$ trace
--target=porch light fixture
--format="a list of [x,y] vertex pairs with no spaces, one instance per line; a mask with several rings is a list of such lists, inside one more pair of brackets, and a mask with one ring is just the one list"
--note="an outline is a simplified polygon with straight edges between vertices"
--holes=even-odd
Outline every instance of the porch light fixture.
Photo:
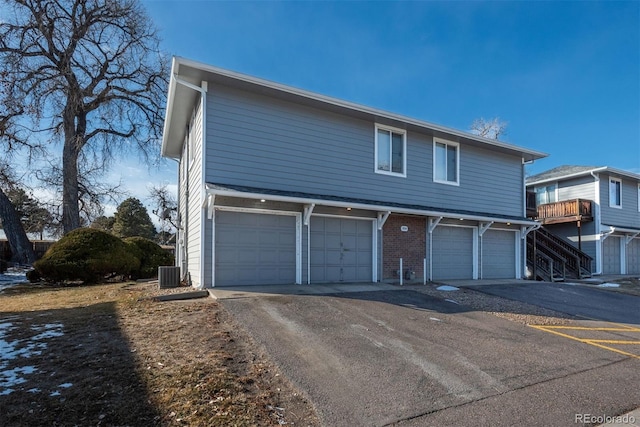
[[353,209],[351,207],[347,207],[346,209],[347,211],[351,211]]
[[506,225],[509,226],[512,224],[509,222],[507,222]]
[[265,199],[261,199],[260,201],[261,203],[265,203],[267,201]]

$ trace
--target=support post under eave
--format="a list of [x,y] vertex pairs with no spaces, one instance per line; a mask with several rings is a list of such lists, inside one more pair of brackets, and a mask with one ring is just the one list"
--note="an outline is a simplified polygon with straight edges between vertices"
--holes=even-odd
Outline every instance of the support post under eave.
[[387,212],[379,212],[377,218],[377,229],[381,231],[383,227],[391,212],[389,211],[385,211]]
[[310,217],[314,209],[315,205],[315,203],[311,203],[313,204],[308,204],[304,206],[303,221],[303,225],[308,226],[310,222]]
[[210,221],[213,217],[213,215],[215,200],[215,194],[209,194],[207,198],[207,216]]

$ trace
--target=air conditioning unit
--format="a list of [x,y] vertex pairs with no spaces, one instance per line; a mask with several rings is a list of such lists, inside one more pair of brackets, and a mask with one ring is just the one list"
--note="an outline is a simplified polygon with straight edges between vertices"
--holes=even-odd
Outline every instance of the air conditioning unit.
[[158,281],[160,289],[167,288],[174,288],[179,286],[180,282],[180,267],[170,266],[158,266]]

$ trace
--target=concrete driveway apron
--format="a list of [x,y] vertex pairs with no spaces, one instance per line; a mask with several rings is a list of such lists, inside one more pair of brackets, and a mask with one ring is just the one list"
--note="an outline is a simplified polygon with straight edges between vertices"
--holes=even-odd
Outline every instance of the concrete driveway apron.
[[281,369],[315,404],[324,426],[437,425],[537,425],[556,426],[574,425],[575,414],[583,413],[617,415],[639,406],[640,360],[573,341],[485,313],[471,311],[455,303],[434,298],[413,290],[386,287],[378,291],[372,286],[361,291],[320,295],[292,295],[273,293],[230,292],[221,302],[239,324],[266,350]]

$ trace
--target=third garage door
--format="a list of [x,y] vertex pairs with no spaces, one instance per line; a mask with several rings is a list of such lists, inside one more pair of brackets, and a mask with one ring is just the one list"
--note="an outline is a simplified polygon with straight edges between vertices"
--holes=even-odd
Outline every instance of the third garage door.
[[512,231],[487,229],[482,237],[482,279],[511,279],[516,277],[515,233]]
[[371,282],[373,264],[372,221],[353,219],[312,216],[310,223],[310,281],[314,283],[341,282]]
[[603,274],[621,274],[621,265],[620,238],[616,236],[609,236],[602,242],[603,246]]
[[473,266],[474,262],[473,250],[474,242],[474,229],[466,227],[437,226],[433,232],[432,239],[432,270],[433,268],[432,276],[433,280],[450,279],[474,279],[474,270]]
[[633,238],[627,245],[627,274],[640,274],[640,238]]

